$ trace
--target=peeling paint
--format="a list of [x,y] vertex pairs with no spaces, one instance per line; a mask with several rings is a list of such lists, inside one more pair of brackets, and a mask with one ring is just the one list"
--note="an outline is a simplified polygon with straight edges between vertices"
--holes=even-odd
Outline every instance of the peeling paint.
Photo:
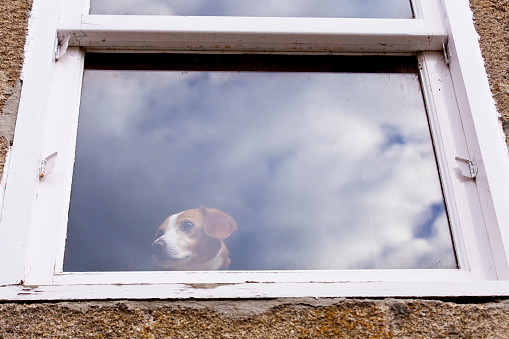
[[194,289],[213,289],[224,286],[234,285],[236,284],[230,283],[197,283],[195,284],[184,284],[184,285]]

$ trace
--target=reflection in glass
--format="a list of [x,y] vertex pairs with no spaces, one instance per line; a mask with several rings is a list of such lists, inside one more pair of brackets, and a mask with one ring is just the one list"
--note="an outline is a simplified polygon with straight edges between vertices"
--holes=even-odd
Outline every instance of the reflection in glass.
[[410,0],[296,0],[287,1],[283,0],[260,0],[256,1],[236,0],[91,0],[91,14],[121,14],[199,16],[242,16],[265,17],[333,17],[344,18],[348,17],[355,18],[413,18]]
[[[163,71],[86,70],[84,76],[64,271],[94,271],[184,269],[180,266],[157,265],[152,256],[151,244],[158,228],[168,216],[201,206],[217,209],[229,215],[237,224],[215,238],[223,237],[231,260],[230,270],[449,268],[457,267],[418,76],[414,73],[375,73]],[[178,221],[178,232],[198,231],[204,216],[199,210]],[[222,232],[211,227],[207,233]]]

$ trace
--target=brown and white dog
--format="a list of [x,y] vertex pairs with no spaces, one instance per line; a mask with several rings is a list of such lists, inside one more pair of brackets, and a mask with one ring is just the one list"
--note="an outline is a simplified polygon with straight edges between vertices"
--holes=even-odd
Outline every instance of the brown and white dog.
[[159,228],[151,247],[156,264],[163,269],[172,270],[226,270],[231,262],[228,250],[223,240],[230,236],[237,228],[235,220],[229,215],[217,209],[202,207],[188,210],[169,216]]

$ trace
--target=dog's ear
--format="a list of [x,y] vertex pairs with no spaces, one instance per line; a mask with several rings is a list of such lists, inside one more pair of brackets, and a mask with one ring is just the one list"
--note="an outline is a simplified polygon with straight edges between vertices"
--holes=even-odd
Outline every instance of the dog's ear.
[[225,239],[229,237],[233,232],[237,230],[237,225],[234,219],[229,215],[217,209],[211,208],[206,208],[202,206],[200,208],[203,212],[204,210],[205,218],[204,232],[211,237],[217,239]]

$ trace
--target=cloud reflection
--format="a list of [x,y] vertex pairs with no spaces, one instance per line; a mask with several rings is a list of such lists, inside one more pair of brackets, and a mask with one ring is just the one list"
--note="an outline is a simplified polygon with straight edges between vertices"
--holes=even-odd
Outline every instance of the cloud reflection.
[[418,78],[416,74],[283,73],[86,71],[82,98],[65,270],[153,270],[148,246],[157,227],[168,215],[201,205],[218,208],[234,216],[240,229],[226,241],[230,250],[233,270],[301,269],[426,268],[454,268],[456,264]]
[[228,0],[96,0],[91,0],[91,14],[126,14],[149,15],[172,15],[195,16],[243,16],[302,17],[341,17],[364,18],[413,18],[410,0],[288,0],[266,0],[250,1]]

